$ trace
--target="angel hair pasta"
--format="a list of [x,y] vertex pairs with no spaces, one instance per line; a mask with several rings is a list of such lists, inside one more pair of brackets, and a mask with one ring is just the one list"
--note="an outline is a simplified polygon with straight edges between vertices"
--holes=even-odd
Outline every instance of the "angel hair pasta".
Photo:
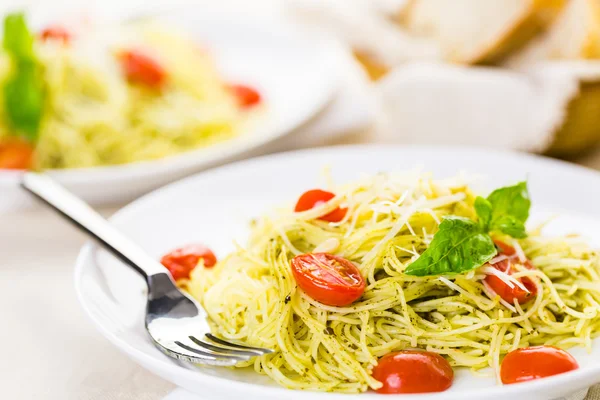
[[[185,286],[208,310],[213,333],[221,337],[275,350],[272,354],[261,356],[238,366],[251,366],[286,388],[342,392],[358,392],[381,388],[383,383],[374,378],[373,370],[381,357],[396,351],[418,349],[444,356],[451,366],[471,368],[476,374],[488,366],[499,375],[500,361],[509,352],[526,346],[549,345],[565,348],[584,345],[588,350],[600,327],[600,267],[598,255],[577,237],[544,237],[539,229],[524,232],[530,204],[526,183],[496,190],[486,198],[475,196],[462,178],[435,180],[425,174],[406,173],[399,175],[379,174],[334,189],[326,201],[307,207],[287,207],[255,222],[247,245],[239,248],[211,269],[196,268]],[[307,255],[328,254],[351,262],[360,272],[365,283],[364,291],[350,305],[329,305],[315,299],[315,292],[298,280],[293,268],[294,260]]]

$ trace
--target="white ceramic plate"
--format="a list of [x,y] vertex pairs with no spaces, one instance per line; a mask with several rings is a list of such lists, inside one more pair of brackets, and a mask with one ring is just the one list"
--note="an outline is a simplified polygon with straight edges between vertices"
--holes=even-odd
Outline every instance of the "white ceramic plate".
[[[136,241],[157,259],[168,250],[185,243],[199,241],[207,244],[221,257],[233,249],[232,240],[245,241],[248,221],[273,206],[293,201],[305,190],[323,185],[319,178],[322,166],[330,165],[336,182],[345,182],[355,179],[361,174],[409,169],[419,164],[441,178],[456,175],[461,169],[485,175],[488,187],[493,188],[528,178],[533,203],[532,218],[538,219],[551,213],[559,213],[559,217],[547,227],[547,234],[570,233],[576,232],[584,235],[596,246],[600,246],[600,174],[561,162],[530,155],[455,147],[431,147],[353,146],[286,153],[241,162],[193,176],[149,194],[121,210],[112,220],[116,226]],[[187,368],[177,364],[154,348],[143,330],[144,299],[144,284],[141,278],[105,253],[88,243],[83,249],[76,264],[75,282],[79,299],[90,318],[109,340],[141,365],[168,380],[192,392],[213,394],[217,398],[282,399],[305,400],[362,399],[382,399],[378,394],[343,395],[285,390],[275,386],[266,378],[251,371],[232,370],[224,368]],[[401,396],[407,399],[485,400],[518,399],[553,399],[600,382],[600,342],[596,341],[591,355],[578,348],[570,350],[580,363],[580,369],[570,373],[523,384],[500,386],[491,379],[476,377],[466,370],[457,370],[455,382],[449,391],[439,394]]]
[[[205,13],[196,8],[183,7],[161,17],[189,34],[212,53],[225,81],[247,83],[257,88],[265,99],[264,115],[260,115],[251,129],[235,138],[212,146],[155,161],[133,163],[119,166],[100,167],[80,169],[48,171],[57,180],[89,202],[97,204],[103,203],[122,204],[150,190],[200,170],[240,158],[249,154],[267,150],[269,145],[308,121],[320,111],[332,97],[337,87],[336,67],[338,60],[337,51],[332,51],[334,44],[322,38],[316,38],[298,27],[268,20],[241,20],[239,16],[229,16],[219,13]],[[8,195],[12,192],[17,192],[18,172],[0,171],[0,193]]]

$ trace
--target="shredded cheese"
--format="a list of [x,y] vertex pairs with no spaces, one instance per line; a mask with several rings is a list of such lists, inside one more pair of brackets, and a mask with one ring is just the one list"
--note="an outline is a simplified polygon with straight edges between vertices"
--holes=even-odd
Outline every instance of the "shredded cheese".
[[335,238],[329,238],[317,246],[313,251],[315,253],[333,253],[339,248],[340,244],[340,243],[339,239]]
[[529,291],[523,284],[519,279],[515,279],[514,277],[499,270],[493,267],[489,266],[483,266],[480,270],[485,273],[489,275],[494,275],[500,279],[508,286],[512,289],[514,289],[516,285],[520,289],[529,293]]
[[513,239],[512,241],[512,245],[514,248],[516,252],[516,254],[518,258],[521,263],[525,263],[527,260],[527,258],[522,248],[518,242],[517,240]]

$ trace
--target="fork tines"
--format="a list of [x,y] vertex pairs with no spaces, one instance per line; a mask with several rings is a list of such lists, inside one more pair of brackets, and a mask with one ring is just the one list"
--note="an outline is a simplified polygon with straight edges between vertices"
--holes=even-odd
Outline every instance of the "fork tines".
[[[209,333],[205,335],[204,340],[199,339],[193,336],[188,337],[193,343],[200,347],[200,349],[178,341],[173,342],[183,349],[196,355],[204,362],[208,361],[207,358],[215,363],[232,365],[241,361],[247,361],[252,357],[259,356],[273,352],[269,349],[250,347],[226,341]],[[187,361],[195,362],[192,359]],[[184,359],[190,358],[186,356]]]

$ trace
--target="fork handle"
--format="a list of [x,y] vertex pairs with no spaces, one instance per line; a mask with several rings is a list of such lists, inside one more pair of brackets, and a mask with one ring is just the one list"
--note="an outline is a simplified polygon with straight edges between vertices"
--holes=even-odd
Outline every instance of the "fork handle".
[[157,261],[151,257],[142,249],[112,226],[109,222],[82,200],[61,186],[48,176],[40,173],[25,172],[21,181],[21,187],[39,199],[101,244],[118,258],[141,274],[148,281],[154,275],[167,272],[165,268]]

